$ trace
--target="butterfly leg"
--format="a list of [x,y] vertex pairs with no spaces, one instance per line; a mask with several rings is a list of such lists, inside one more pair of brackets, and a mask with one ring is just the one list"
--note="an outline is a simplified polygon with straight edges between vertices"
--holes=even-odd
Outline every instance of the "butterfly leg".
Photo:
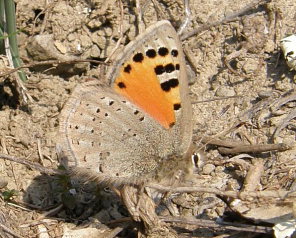
[[135,187],[126,185],[120,190],[122,199],[129,212],[132,217],[134,221],[140,222],[141,221],[139,212],[136,206],[137,196],[137,190]]
[[144,231],[145,237],[155,237],[156,234],[160,234],[164,237],[173,237],[171,238],[177,237],[177,234],[172,230],[168,228],[166,224],[159,219],[155,211],[155,203],[147,194],[143,192],[141,187],[137,187],[129,185],[125,185],[121,190],[121,195],[122,199],[133,219],[138,222],[142,222],[144,225]]

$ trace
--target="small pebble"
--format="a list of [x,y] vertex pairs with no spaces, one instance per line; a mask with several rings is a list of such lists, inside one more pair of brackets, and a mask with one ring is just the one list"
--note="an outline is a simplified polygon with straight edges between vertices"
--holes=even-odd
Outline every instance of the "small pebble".
[[222,87],[218,88],[215,94],[216,96],[225,97],[229,97],[234,96],[236,95],[234,89],[232,88],[231,88]]
[[8,185],[8,181],[4,178],[0,177],[0,189],[4,188]]
[[274,92],[270,91],[262,91],[258,93],[258,96],[262,99],[268,98],[273,95],[271,94]]
[[206,164],[203,168],[203,174],[208,174],[212,173],[215,169],[215,166],[212,164]]
[[101,52],[98,46],[97,45],[93,45],[91,49],[91,56],[93,57],[97,57],[98,58],[99,57]]

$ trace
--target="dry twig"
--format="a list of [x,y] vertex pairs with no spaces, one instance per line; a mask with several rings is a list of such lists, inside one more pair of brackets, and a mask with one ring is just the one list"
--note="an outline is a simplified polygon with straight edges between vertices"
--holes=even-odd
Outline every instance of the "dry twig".
[[[260,153],[273,151],[277,151],[282,152],[291,149],[292,147],[288,145],[283,143],[275,144],[264,144],[248,145],[241,142],[239,142],[232,140],[223,140],[215,138],[207,137],[194,137],[193,141],[197,142],[195,141],[201,142],[205,144],[209,144],[219,146],[223,146],[218,148],[219,152],[222,154],[229,154],[250,153]],[[229,147],[227,148],[221,148],[223,147]]]
[[238,198],[242,200],[248,199],[251,198],[260,198],[281,199],[286,198],[288,197],[292,199],[296,197],[296,194],[291,193],[290,191],[280,190],[276,190],[254,191],[243,192],[235,191],[221,191],[221,189],[197,186],[187,187],[169,187],[151,183],[146,186],[157,190],[158,190],[162,192],[181,193],[191,193],[195,192],[208,193],[215,194],[221,196],[233,198]]
[[15,162],[21,164],[25,165],[38,171],[42,173],[48,174],[51,175],[61,175],[65,174],[61,171],[60,170],[47,168],[36,163],[34,163],[30,161],[25,160],[25,159],[13,156],[12,156],[5,154],[1,154],[0,152],[0,158]]
[[235,13],[225,17],[222,21],[218,21],[210,23],[207,23],[202,26],[197,28],[190,32],[186,33],[181,36],[181,40],[185,40],[195,35],[199,34],[204,31],[208,30],[212,27],[213,27],[230,22],[236,20],[236,18],[245,14],[249,11],[253,9],[257,6],[259,6],[265,4],[271,0],[257,0],[247,5],[247,6]]
[[5,225],[0,223],[0,229],[1,229],[7,233],[13,236],[14,237],[18,238],[22,238],[23,237],[17,234],[13,231],[7,227]]
[[202,219],[189,218],[179,217],[163,217],[163,216],[159,218],[165,222],[176,223],[181,223],[190,225],[194,225],[198,227],[216,228],[221,229],[233,230],[249,232],[260,233],[268,233],[272,232],[272,228],[268,227],[260,226],[247,225],[243,224],[228,222],[219,222]]
[[219,147],[218,149],[221,154],[230,154],[249,153],[262,153],[266,152],[277,151],[282,152],[291,149],[292,147],[288,145],[283,143],[278,143],[280,144],[266,144],[260,145],[262,144],[252,145],[242,145],[237,147],[229,148],[225,148]]
[[78,59],[76,60],[70,60],[66,61],[58,60],[51,60],[39,62],[35,62],[28,64],[26,64],[8,71],[4,73],[0,74],[0,78],[2,77],[6,77],[11,74],[24,68],[29,68],[42,65],[49,65],[54,64],[52,65],[63,64],[74,64],[78,63],[87,62],[91,63],[108,65],[110,64],[100,61],[96,60],[82,59]]

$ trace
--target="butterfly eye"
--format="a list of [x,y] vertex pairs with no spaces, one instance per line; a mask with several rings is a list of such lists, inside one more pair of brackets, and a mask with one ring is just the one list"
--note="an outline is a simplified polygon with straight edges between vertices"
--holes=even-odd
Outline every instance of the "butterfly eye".
[[199,151],[198,152],[193,154],[191,158],[192,160],[193,171],[197,171],[201,169],[202,168],[204,164],[205,156],[203,152]]

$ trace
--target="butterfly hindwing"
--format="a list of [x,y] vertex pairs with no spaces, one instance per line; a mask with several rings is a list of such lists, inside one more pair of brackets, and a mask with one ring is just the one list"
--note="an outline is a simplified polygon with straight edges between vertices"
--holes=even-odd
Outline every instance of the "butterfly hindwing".
[[160,159],[176,152],[175,147],[172,141],[175,138],[172,131],[165,130],[162,126],[131,103],[106,86],[97,85],[92,82],[88,82],[77,86],[73,92],[71,97],[63,108],[61,115],[60,131],[62,135],[59,144],[62,149],[66,159],[62,163],[68,168],[73,168],[74,173],[82,176],[85,180],[95,179],[101,182],[106,182],[114,184],[131,183],[137,183],[153,177],[154,172],[159,166]]

